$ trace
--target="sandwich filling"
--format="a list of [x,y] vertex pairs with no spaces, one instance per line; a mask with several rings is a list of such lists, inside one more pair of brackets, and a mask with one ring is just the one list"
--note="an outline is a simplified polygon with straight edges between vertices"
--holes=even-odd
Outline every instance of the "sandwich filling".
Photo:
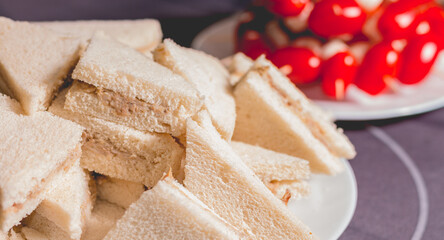
[[123,116],[128,116],[135,113],[140,112],[153,112],[156,114],[166,114],[170,112],[167,107],[156,105],[150,104],[136,98],[130,98],[110,90],[102,88],[98,88],[92,85],[83,82],[79,82],[79,85],[83,91],[96,95],[99,100],[105,105],[115,109],[117,114]]
[[[148,158],[146,153],[122,148],[115,145],[107,137],[102,135],[102,134],[85,131],[83,136],[84,142],[82,148],[83,154],[81,158],[81,166],[88,169],[88,170],[133,182],[140,182],[149,187],[153,186],[170,167],[175,174],[180,170],[180,161],[175,161],[180,157],[173,152],[165,151],[160,151],[154,152],[155,156]],[[102,166],[105,164],[114,164],[118,167],[112,168],[107,168]]]

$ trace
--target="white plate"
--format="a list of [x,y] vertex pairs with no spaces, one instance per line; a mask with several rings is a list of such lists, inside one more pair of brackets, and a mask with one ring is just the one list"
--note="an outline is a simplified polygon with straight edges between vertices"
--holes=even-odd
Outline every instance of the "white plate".
[[339,238],[350,222],[354,213],[357,201],[357,186],[355,177],[352,169],[348,161],[343,160],[346,166],[346,170],[342,173],[336,176],[330,176],[313,174],[310,181],[311,193],[308,198],[300,200],[291,200],[288,204],[290,211],[296,215],[303,222],[308,225],[313,233],[321,239],[326,240],[335,240]]
[[[345,101],[336,101],[325,98],[319,87],[313,86],[303,90],[307,95],[322,107],[330,112],[339,120],[367,120],[384,119],[412,115],[431,111],[439,108],[444,107],[444,73],[436,71],[436,67],[434,73],[426,80],[422,84],[411,87],[401,86],[396,93],[385,93],[375,97],[368,96],[359,90],[353,89],[347,93],[347,97]],[[237,23],[238,14],[228,18],[214,24],[204,30],[196,36],[192,43],[192,47],[204,51],[220,58],[226,57],[234,53],[234,30]],[[444,69],[444,61],[439,61],[438,65]],[[444,60],[444,55],[438,59]]]

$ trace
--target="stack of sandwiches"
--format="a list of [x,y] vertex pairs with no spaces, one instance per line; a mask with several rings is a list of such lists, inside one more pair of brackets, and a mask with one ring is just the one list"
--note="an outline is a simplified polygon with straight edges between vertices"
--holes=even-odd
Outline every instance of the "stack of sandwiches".
[[226,61],[227,67],[219,60],[205,53],[180,46],[170,39],[161,40],[162,34],[158,21],[151,19],[114,21],[20,22],[0,17],[0,152],[0,240],[27,239],[89,240],[110,239],[316,239],[315,234],[286,208],[289,198],[296,200],[310,195],[310,177],[312,172],[333,175],[343,171],[343,158],[352,159],[356,153],[346,136],[333,123],[331,117],[313,104],[274,66],[263,57],[253,60],[239,53]]

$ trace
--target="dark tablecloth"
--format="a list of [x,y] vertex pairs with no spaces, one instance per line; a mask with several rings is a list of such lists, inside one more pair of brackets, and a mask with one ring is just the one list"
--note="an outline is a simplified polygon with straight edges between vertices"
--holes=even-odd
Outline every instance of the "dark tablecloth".
[[[351,162],[358,182],[358,201],[356,211],[351,223],[340,239],[357,239],[364,240],[387,239],[444,239],[444,109],[416,116],[389,120],[366,122],[339,122],[357,148],[358,156]],[[249,0],[227,0],[221,1],[211,0],[191,0],[187,1],[171,0],[157,0],[153,1],[135,0],[120,1],[114,0],[98,0],[94,1],[82,0],[63,1],[51,0],[34,1],[30,0],[0,1],[0,15],[22,20],[61,20],[84,19],[113,19],[159,17],[166,37],[170,37],[182,45],[189,46],[194,36],[205,27],[216,21],[225,17],[247,4]]]

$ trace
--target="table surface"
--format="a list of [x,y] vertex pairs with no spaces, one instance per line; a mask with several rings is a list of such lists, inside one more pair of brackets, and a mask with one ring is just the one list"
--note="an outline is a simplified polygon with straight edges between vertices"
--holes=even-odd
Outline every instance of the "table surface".
[[[339,122],[338,125],[344,128],[346,133],[357,148],[358,155],[351,163],[357,179],[358,189],[358,201],[356,211],[351,223],[340,239],[359,239],[364,240],[387,239],[443,239],[444,227],[444,108],[436,111],[416,116],[380,121],[362,122]],[[195,35],[205,27],[243,7],[248,0],[202,1],[157,0],[153,1],[134,0],[128,1],[106,0],[89,1],[85,0],[69,1],[46,0],[38,1],[26,0],[0,1],[0,15],[22,20],[61,20],[84,19],[112,19],[160,17],[165,37],[170,37],[182,45],[189,46]]]

